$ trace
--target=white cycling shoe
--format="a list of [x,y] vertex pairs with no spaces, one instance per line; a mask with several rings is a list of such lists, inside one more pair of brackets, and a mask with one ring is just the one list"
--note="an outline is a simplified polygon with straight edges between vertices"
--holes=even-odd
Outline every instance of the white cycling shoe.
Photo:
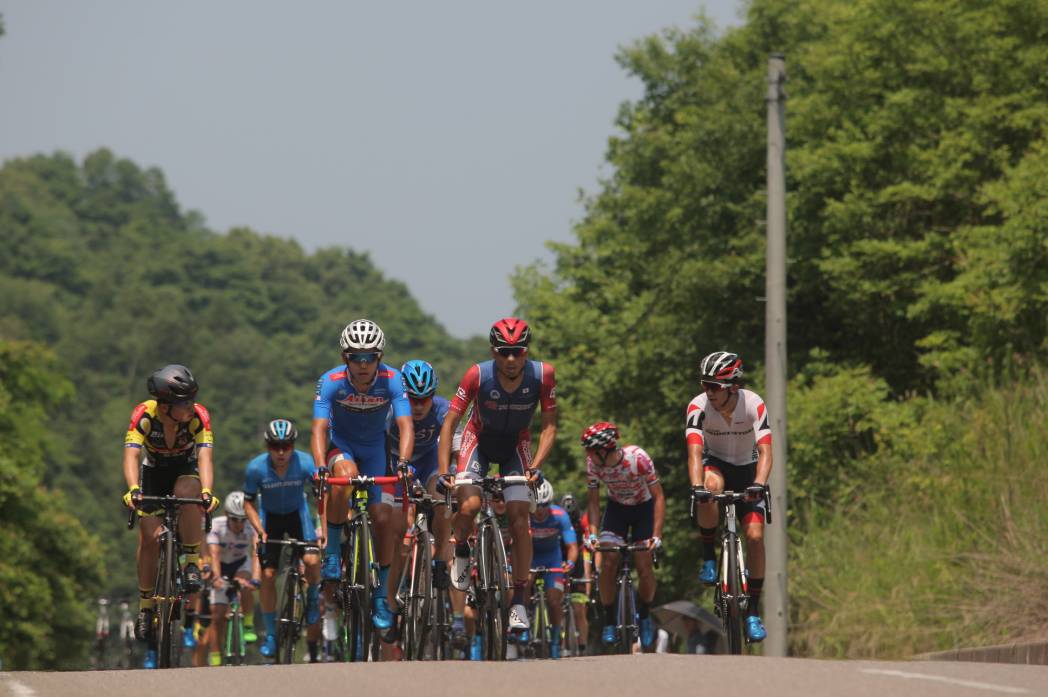
[[451,571],[451,584],[458,590],[463,592],[468,590],[470,581],[471,561],[469,557],[461,557],[454,554]]
[[527,614],[526,609],[522,604],[515,604],[511,606],[509,613],[509,629],[512,631],[526,631],[530,627]]

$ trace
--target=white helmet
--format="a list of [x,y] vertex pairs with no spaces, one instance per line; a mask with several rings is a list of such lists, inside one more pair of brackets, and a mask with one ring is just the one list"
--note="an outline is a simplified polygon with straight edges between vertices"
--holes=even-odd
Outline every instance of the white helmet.
[[554,491],[552,485],[548,479],[544,479],[542,483],[536,488],[536,505],[548,505],[552,502],[554,495]]
[[380,352],[384,351],[385,341],[384,334],[377,324],[367,319],[358,319],[348,324],[341,333],[340,344],[343,352],[370,351]]
[[232,491],[226,498],[224,502],[224,510],[228,516],[239,518],[246,518],[244,499],[244,493],[240,491]]

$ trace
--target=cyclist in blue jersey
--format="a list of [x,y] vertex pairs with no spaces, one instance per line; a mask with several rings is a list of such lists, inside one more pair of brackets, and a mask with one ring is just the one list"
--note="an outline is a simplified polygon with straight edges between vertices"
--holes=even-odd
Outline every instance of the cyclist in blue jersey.
[[[414,471],[413,475],[432,495],[436,496],[436,478],[438,471],[437,448],[440,432],[450,404],[449,400],[435,394],[438,386],[438,378],[431,364],[421,360],[411,360],[404,364],[401,369],[405,392],[410,404],[414,430],[414,447],[410,464]],[[450,524],[443,514],[434,516],[433,525],[437,546],[437,552],[433,570],[433,582],[439,588],[447,589],[451,583],[447,569],[447,541],[450,536]],[[399,427],[390,414],[387,435],[387,446],[390,462],[396,464],[400,437]],[[399,578],[403,557],[395,555],[393,565],[393,577]],[[400,531],[401,538],[406,528]]]
[[[383,476],[387,473],[386,440],[387,413],[391,411],[399,432],[397,466],[409,463],[413,454],[414,428],[410,404],[405,395],[401,372],[381,362],[386,339],[378,325],[368,319],[358,319],[346,326],[340,338],[344,364],[330,370],[320,377],[317,383],[311,441],[313,456],[339,477]],[[394,625],[387,596],[388,576],[399,538],[392,510],[394,492],[374,485],[368,492],[368,508],[377,540],[376,555],[379,563],[378,584],[373,601],[373,624],[380,630],[387,630]],[[326,531],[320,532],[326,543],[322,575],[325,580],[336,580],[340,577],[342,533],[349,513],[350,487],[333,486],[326,513]]]
[[[292,422],[285,419],[275,419],[268,424],[265,435],[267,450],[248,463],[244,488],[245,514],[265,545],[261,562],[262,578],[260,597],[266,637],[259,650],[264,657],[273,657],[276,649],[276,592],[275,581],[282,546],[268,543],[269,538],[282,539],[286,533],[289,538],[316,542],[317,535],[305,496],[306,489],[312,489],[312,481],[317,471],[311,454],[294,448],[298,433]],[[305,622],[309,627],[311,661],[315,660],[316,635],[319,631],[319,607],[320,559],[317,553],[306,553],[303,558],[308,585]]]
[[[567,512],[559,506],[551,505],[555,492],[549,481],[545,480],[536,490],[536,510],[531,514],[530,523],[533,554],[531,566],[553,568],[564,566],[570,569],[574,567],[578,558],[578,541],[574,527]],[[546,573],[545,578],[545,589],[551,629],[550,658],[559,659],[561,655],[560,638],[560,629],[564,614],[563,599],[566,573]],[[567,560],[562,553],[562,544],[566,548]]]

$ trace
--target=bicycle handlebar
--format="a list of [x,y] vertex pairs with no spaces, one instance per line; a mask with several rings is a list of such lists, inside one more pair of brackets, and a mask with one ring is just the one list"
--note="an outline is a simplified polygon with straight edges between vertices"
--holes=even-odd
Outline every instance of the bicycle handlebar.
[[760,497],[754,501],[749,500],[749,494],[745,492],[725,491],[718,493],[709,492],[699,500],[693,487],[691,494],[690,509],[690,518],[695,519],[695,504],[706,501],[712,501],[720,504],[746,502],[756,503],[762,500],[765,502],[764,515],[767,524],[772,524],[772,507],[769,485],[763,485]]
[[372,477],[359,475],[355,477],[346,477],[330,476],[326,477],[326,482],[332,485],[361,487],[362,486],[393,484],[397,483],[401,478],[397,476],[376,476]]
[[[198,498],[178,497],[170,495],[161,496],[145,495],[139,495],[132,498],[136,504],[140,503],[149,502],[159,503],[163,509],[173,508],[182,505],[196,505],[204,508],[205,522],[205,531],[210,532],[212,527],[211,522],[211,513],[206,508],[208,504],[202,499]],[[130,509],[128,520],[128,529],[132,529],[138,517],[139,510],[137,506]]]
[[305,550],[312,549],[320,552],[320,547],[316,541],[305,541],[287,538],[277,539],[268,539],[263,543],[260,535],[256,547],[256,555],[261,558],[265,552],[265,546],[268,544],[285,545],[293,548],[301,548]]
[[565,574],[570,573],[573,567],[562,566],[560,567],[554,567],[538,566],[530,569],[530,573],[534,574],[547,573],[563,573]]

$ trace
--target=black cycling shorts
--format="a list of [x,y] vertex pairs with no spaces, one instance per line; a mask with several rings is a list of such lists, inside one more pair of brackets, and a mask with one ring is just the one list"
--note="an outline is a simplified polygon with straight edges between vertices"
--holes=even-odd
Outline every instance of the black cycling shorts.
[[[286,514],[266,513],[265,530],[267,537],[276,540],[284,539],[285,533],[290,539],[303,540],[303,533],[299,510]],[[267,542],[261,560],[261,568],[278,568],[281,552],[285,545],[275,544]]]
[[[756,461],[745,465],[734,465],[705,454],[703,458],[704,469],[713,469],[720,473],[725,482],[724,491],[742,492],[754,483],[756,475]],[[755,522],[763,523],[766,506],[766,502],[762,500],[756,503],[741,501],[736,504],[736,516],[741,524],[749,524]]]
[[643,503],[635,505],[624,505],[613,500],[608,499],[602,520],[601,533],[612,533],[628,543],[645,541],[652,537],[654,526],[654,498]]
[[[176,480],[182,476],[190,476],[198,479],[198,473],[196,459],[169,463],[162,465],[152,464],[147,460],[143,462],[140,471],[141,493],[146,496],[158,496],[173,495]],[[137,508],[144,513],[151,513],[162,509],[159,504],[152,502],[144,502]]]

